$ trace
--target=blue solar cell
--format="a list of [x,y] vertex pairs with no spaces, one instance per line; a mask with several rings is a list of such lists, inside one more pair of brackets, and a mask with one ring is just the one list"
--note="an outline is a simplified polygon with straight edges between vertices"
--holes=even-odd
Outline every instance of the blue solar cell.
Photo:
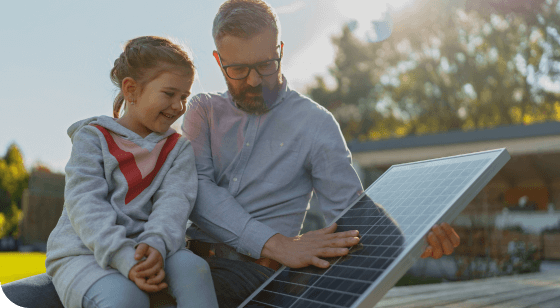
[[489,151],[393,166],[368,188],[359,200],[337,217],[337,231],[359,230],[361,237],[360,244],[352,248],[349,255],[338,258],[328,258],[331,266],[326,269],[311,267],[299,269],[282,268],[249,298],[240,307],[296,308],[372,307],[386,293],[388,285],[393,285],[421,254],[424,248],[423,239],[425,235],[435,223],[452,220],[509,159],[509,155],[505,149]]

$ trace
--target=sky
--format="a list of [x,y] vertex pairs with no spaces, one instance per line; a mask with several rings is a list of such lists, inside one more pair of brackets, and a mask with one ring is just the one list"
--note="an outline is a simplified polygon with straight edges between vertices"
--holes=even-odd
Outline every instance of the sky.
[[[72,123],[93,116],[112,115],[112,101],[118,91],[110,82],[109,72],[127,40],[143,35],[154,35],[174,38],[191,49],[198,72],[198,78],[193,85],[192,93],[224,91],[226,86],[223,76],[212,55],[214,45],[211,34],[212,21],[223,0],[138,1],[81,1],[73,0],[31,1],[20,0],[3,3],[0,13],[0,156],[4,154],[10,144],[15,142],[21,150],[28,170],[38,162],[57,172],[63,172],[71,151],[71,142],[65,131]],[[389,1],[393,9],[403,8],[413,0],[270,0],[269,4],[275,8],[280,20],[284,50],[282,69],[291,87],[302,92],[315,81],[314,76],[319,75],[327,77],[327,84],[334,85],[334,81],[328,78],[328,68],[332,66],[335,53],[330,37],[340,34],[344,23],[355,19],[358,23],[357,34],[365,37],[371,21],[382,19]],[[172,126],[178,130],[182,118]]]

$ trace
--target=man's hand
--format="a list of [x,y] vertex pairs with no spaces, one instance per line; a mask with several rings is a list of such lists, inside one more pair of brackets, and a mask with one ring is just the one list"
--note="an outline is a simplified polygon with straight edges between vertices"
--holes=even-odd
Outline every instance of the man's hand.
[[163,259],[160,253],[155,249],[144,243],[140,243],[137,248],[134,259],[139,260],[146,256],[146,259],[133,266],[129,273],[129,279],[134,282],[142,290],[148,292],[156,292],[166,288],[168,284],[162,282],[165,277],[165,273],[163,267]]
[[261,256],[275,260],[282,264],[292,268],[299,268],[311,265],[322,268],[328,268],[329,262],[319,258],[342,256],[348,254],[348,248],[359,243],[358,231],[356,230],[334,233],[338,225],[334,224],[330,226],[316,231],[311,231],[299,236],[289,238],[279,234],[274,235],[266,242],[261,253]]
[[458,246],[460,242],[460,238],[452,227],[447,223],[441,223],[443,224],[433,226],[427,237],[428,244],[429,244],[424,252],[421,256],[421,258],[433,257],[435,259],[439,259],[443,254],[450,255],[454,250],[454,248]]

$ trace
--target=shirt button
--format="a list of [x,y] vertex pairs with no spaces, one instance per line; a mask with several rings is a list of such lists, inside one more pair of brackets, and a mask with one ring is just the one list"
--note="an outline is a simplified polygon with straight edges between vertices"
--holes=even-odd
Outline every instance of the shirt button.
[[246,143],[247,148],[249,145],[250,147],[250,143]]
[[237,178],[233,178],[233,181],[236,182],[237,180]]
[[284,144],[285,143],[281,143],[280,146],[282,147]]

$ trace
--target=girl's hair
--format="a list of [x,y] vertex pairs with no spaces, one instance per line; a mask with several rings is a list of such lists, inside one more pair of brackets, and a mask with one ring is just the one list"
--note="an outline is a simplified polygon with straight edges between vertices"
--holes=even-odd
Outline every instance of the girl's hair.
[[195,72],[195,68],[193,63],[186,50],[181,46],[172,42],[168,39],[155,36],[141,36],[133,39],[127,42],[119,58],[115,59],[114,66],[110,73],[111,80],[120,90],[114,101],[113,110],[113,117],[118,118],[122,106],[125,99],[121,88],[123,79],[130,77],[139,83],[141,91],[145,84],[156,78],[161,74],[177,68],[181,69],[189,76],[194,76]]

